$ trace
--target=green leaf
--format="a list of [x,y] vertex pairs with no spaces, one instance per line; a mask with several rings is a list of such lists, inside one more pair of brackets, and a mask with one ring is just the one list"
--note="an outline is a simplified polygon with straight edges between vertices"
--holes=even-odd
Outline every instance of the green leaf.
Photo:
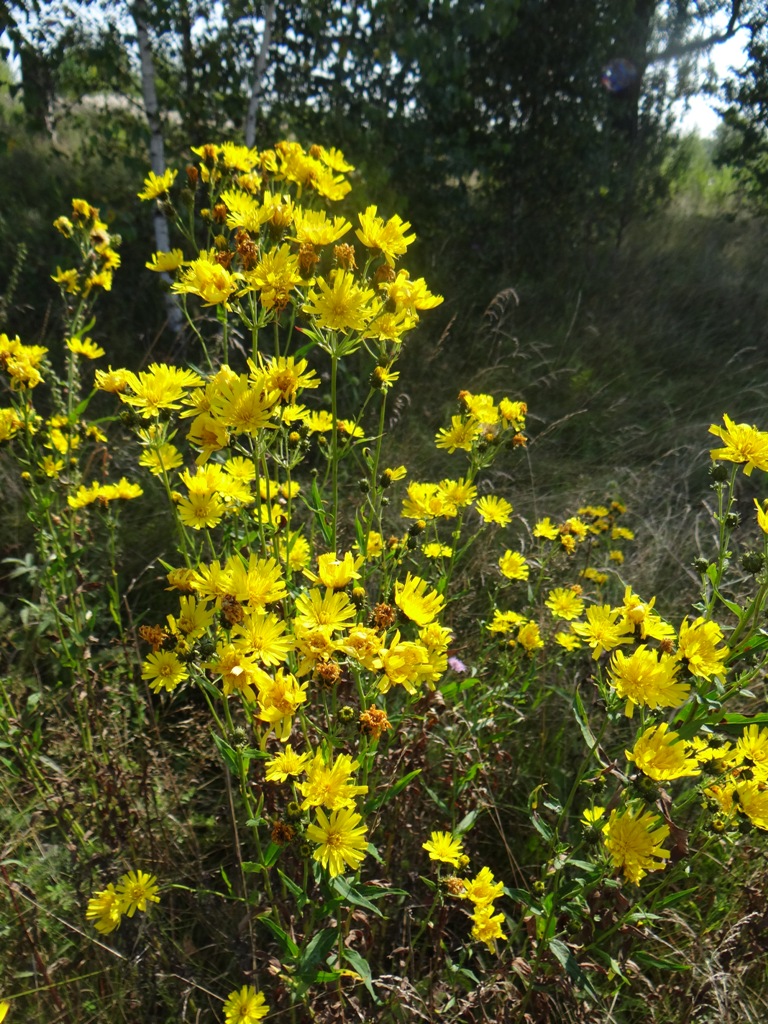
[[471,830],[480,814],[480,809],[473,809],[472,811],[468,812],[455,828],[452,833],[458,837],[462,836],[466,833]]
[[597,741],[589,725],[585,709],[580,694],[576,690],[574,697],[573,712],[585,741],[590,749],[594,749],[597,745]]
[[655,957],[641,950],[633,951],[633,959],[637,960],[642,966],[652,967],[663,970],[669,970],[681,972],[692,970],[691,964],[683,963],[667,958]]
[[309,942],[301,954],[298,964],[298,972],[305,980],[313,981],[315,977],[317,968],[326,958],[338,939],[338,928],[325,928],[316,934]]
[[241,764],[238,756],[234,749],[221,737],[212,732],[212,737],[217,748],[222,758],[232,774],[239,778]]
[[316,522],[322,533],[326,545],[330,547],[333,539],[333,528],[327,521],[325,513],[321,494],[317,483],[317,479],[313,477],[311,489],[311,502],[304,501],[308,508],[314,515]]
[[[316,983],[334,983],[343,977],[343,972],[336,970],[318,970],[315,974],[313,980]],[[303,986],[302,988],[302,992],[306,990]]]
[[450,812],[449,809],[445,803],[426,783],[422,781],[422,787],[435,804],[441,811],[445,815],[450,816]]
[[697,893],[701,890],[699,886],[695,886],[688,889],[673,893],[659,900],[655,905],[659,909],[669,906],[683,899],[684,897],[693,893]]
[[422,769],[416,769],[399,779],[393,784],[387,787],[381,795],[373,797],[365,806],[364,816],[382,807],[390,800],[402,791],[407,786],[410,781],[421,773]]
[[267,914],[258,916],[258,920],[262,922],[272,933],[281,945],[283,953],[288,955],[294,961],[298,959],[300,953],[299,948],[286,932]]
[[744,609],[737,603],[726,599],[718,590],[716,586],[714,586],[714,590],[715,594],[722,604],[724,604],[736,617],[740,619],[744,613]]
[[554,838],[554,833],[550,827],[535,811],[531,816],[531,820],[534,827],[545,840],[549,843],[553,842]]
[[357,889],[342,876],[336,876],[332,881],[332,886],[341,897],[347,902],[353,905],[361,907],[370,911],[379,916],[383,917],[382,912]]
[[342,955],[344,959],[361,978],[365,986],[375,1003],[378,1005],[378,1000],[372,985],[372,976],[370,967],[366,959],[354,949],[343,947],[342,951]]
[[264,854],[264,863],[266,867],[271,867],[278,859],[282,850],[282,846],[271,841]]
[[597,994],[591,982],[577,962],[568,946],[560,940],[552,938],[549,942],[549,948],[565,970],[569,978],[593,997],[598,998]]
[[285,874],[282,870],[278,868],[277,873],[287,888],[295,897],[300,898],[304,897],[306,902],[306,895],[303,889]]

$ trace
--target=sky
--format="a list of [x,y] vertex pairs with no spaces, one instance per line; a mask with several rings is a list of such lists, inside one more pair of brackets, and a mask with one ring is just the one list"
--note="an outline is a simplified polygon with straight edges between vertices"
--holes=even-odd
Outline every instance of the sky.
[[[676,104],[679,125],[684,132],[696,131],[700,136],[705,137],[713,135],[721,121],[715,110],[719,101],[714,97],[696,96],[686,105],[682,100]],[[726,77],[730,67],[741,68],[746,60],[744,48],[749,38],[748,30],[743,30],[725,42],[714,46],[710,58],[721,81]]]

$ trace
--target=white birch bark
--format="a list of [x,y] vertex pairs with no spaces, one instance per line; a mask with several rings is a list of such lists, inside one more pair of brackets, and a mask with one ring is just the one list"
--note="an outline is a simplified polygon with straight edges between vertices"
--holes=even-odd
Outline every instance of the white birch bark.
[[[140,60],[142,96],[150,134],[149,150],[151,167],[156,175],[161,176],[166,170],[162,129],[157,96],[155,67],[147,24],[146,6],[143,0],[138,0],[130,9],[136,27]],[[155,248],[159,251],[170,251],[170,235],[167,219],[155,204],[154,221]],[[165,305],[168,325],[175,335],[181,334],[184,324],[183,316],[174,295],[169,291],[165,296]],[[165,273],[160,276],[170,286],[172,280],[169,274]]]
[[250,148],[255,144],[258,108],[269,49],[271,44],[273,23],[275,15],[276,3],[271,2],[264,5],[264,25],[261,46],[257,56],[250,91],[249,103],[244,128],[245,145]]

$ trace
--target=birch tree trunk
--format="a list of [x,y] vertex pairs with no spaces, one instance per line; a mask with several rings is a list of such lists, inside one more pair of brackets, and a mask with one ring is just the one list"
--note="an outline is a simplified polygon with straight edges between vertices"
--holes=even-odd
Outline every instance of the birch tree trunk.
[[271,44],[273,23],[275,18],[276,2],[270,2],[264,5],[264,25],[261,46],[256,59],[244,129],[245,145],[250,148],[255,144],[258,108],[269,49]]
[[[140,59],[142,96],[150,134],[149,150],[151,169],[160,177],[166,169],[164,150],[164,143],[157,96],[155,67],[147,24],[146,2],[138,0],[129,8],[136,27]],[[170,251],[170,237],[167,219],[155,203],[154,218],[155,247],[159,251]],[[183,316],[174,295],[168,291],[165,296],[165,306],[168,325],[175,335],[181,334],[184,324]],[[165,273],[160,276],[170,286],[172,280],[169,274]]]

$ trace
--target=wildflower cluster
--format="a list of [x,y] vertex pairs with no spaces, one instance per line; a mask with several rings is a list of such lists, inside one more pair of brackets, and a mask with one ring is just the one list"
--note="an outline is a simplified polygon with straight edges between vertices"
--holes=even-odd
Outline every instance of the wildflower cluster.
[[[262,151],[228,143],[200,145],[185,172],[151,173],[138,194],[174,223],[178,246],[152,255],[146,269],[165,275],[202,354],[187,368],[159,359],[139,368],[97,367],[90,395],[90,363],[106,353],[88,334],[95,295],[111,287],[118,246],[94,208],[79,199],[55,227],[78,246],[77,267],[56,272],[66,310],[62,344],[30,345],[0,334],[0,369],[8,380],[9,405],[0,411],[0,438],[15,453],[29,492],[50,619],[49,640],[84,705],[95,677],[90,646],[106,636],[84,596],[104,586],[121,650],[141,649],[135,672],[152,692],[157,716],[184,706],[208,716],[234,831],[240,890],[221,872],[230,900],[242,900],[255,964],[254,922],[269,930],[281,953],[271,961],[285,991],[300,999],[314,983],[372,983],[358,919],[379,913],[376,900],[410,895],[383,882],[419,830],[392,826],[388,803],[406,789],[414,806],[420,785],[447,821],[465,803],[472,821],[495,805],[495,766],[508,756],[498,718],[523,728],[526,713],[553,693],[569,700],[589,753],[558,797],[554,781],[545,779],[529,798],[531,850],[546,847],[540,878],[528,892],[496,880],[490,864],[471,874],[462,837],[468,825],[433,832],[420,848],[441,867],[419,935],[433,929],[438,962],[446,956],[440,935],[450,896],[471,909],[471,938],[496,956],[531,944],[537,971],[554,951],[572,957],[558,935],[580,916],[585,929],[596,927],[588,900],[617,890],[616,873],[633,886],[685,858],[682,796],[698,789],[718,839],[750,825],[768,830],[768,729],[729,712],[728,701],[746,701],[765,666],[760,616],[768,599],[768,509],[757,499],[754,527],[763,545],[749,562],[758,592],[745,603],[725,596],[737,469],[768,471],[768,434],[728,419],[710,431],[725,443],[713,452],[719,552],[701,563],[701,597],[692,614],[667,616],[623,579],[627,546],[635,539],[620,501],[581,505],[567,515],[526,521],[488,470],[501,455],[513,460],[528,443],[526,403],[519,398],[463,390],[434,442],[440,459],[466,459],[462,470],[414,480],[405,465],[385,463],[384,442],[388,395],[399,379],[398,361],[421,315],[443,301],[399,264],[415,240],[410,223],[370,205],[354,219],[328,211],[349,193],[352,168],[338,150],[283,142]],[[129,499],[156,512],[163,502],[177,540],[173,554],[162,553],[167,593],[161,614],[142,604],[136,632],[123,630],[115,553],[116,508]],[[85,915],[103,935],[160,898],[155,876],[133,870],[91,897]],[[95,396],[128,433],[136,469],[114,473],[109,436],[84,415]],[[263,994],[247,983],[223,999],[226,1024],[254,1024],[270,1012]],[[72,555],[99,526],[112,563],[97,582]],[[460,572],[474,542],[485,534],[496,547],[482,585]],[[481,613],[483,629],[456,602],[456,577]],[[444,710],[453,715],[443,750],[431,735]],[[348,376],[366,383],[358,406],[349,408]],[[516,916],[496,909],[503,895],[525,908]],[[85,750],[96,713],[81,713]],[[50,401],[34,406],[35,391],[49,384]],[[718,734],[727,725],[739,734],[731,743]]]
[[[503,913],[495,913],[494,901],[504,894],[503,881],[496,882],[492,873],[488,867],[483,867],[474,878],[463,878],[452,876],[444,880],[445,889],[448,894],[467,900],[473,905],[471,935],[474,940],[485,943],[491,953],[497,953],[496,940],[507,938],[502,928],[505,919]],[[458,870],[466,868],[471,860],[464,852],[462,841],[448,832],[434,831],[421,847],[428,852],[430,860],[450,865]]]
[[78,265],[62,270],[59,266],[53,279],[59,286],[66,301],[70,295],[81,305],[87,302],[94,288],[109,292],[112,287],[114,270],[120,266],[120,258],[117,248],[120,243],[120,238],[109,233],[107,224],[100,219],[100,211],[83,199],[73,199],[70,216],[60,216],[54,222],[54,226],[64,237],[73,241],[79,251]]
[[108,934],[118,928],[123,916],[133,917],[136,911],[146,912],[148,903],[159,903],[159,889],[155,876],[139,870],[129,872],[120,876],[116,885],[110,882],[105,889],[95,893],[88,903],[85,916],[101,934]]

